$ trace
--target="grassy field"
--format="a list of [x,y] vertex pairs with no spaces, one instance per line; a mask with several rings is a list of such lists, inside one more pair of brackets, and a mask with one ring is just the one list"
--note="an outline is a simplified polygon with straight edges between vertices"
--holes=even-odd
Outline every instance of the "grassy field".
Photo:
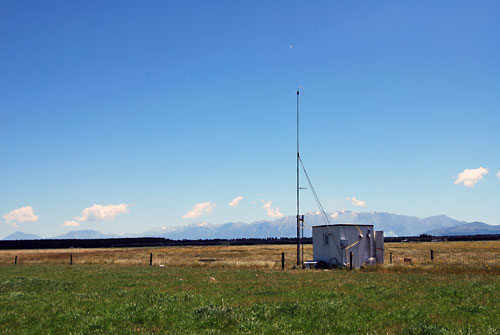
[[[294,246],[252,246],[132,249],[0,251],[0,334],[275,334],[500,334],[500,242],[443,242],[439,243],[408,243],[386,244],[386,258],[392,251],[394,263],[354,271],[340,270],[311,270],[293,269]],[[280,271],[281,251],[287,254],[287,271]],[[430,249],[435,250],[435,262],[430,262]],[[149,267],[149,255],[154,254],[154,267]],[[412,265],[402,263],[403,257],[412,258]],[[69,265],[69,253],[73,254],[73,266]],[[17,254],[19,265],[12,265]],[[216,259],[210,263],[200,259]],[[311,253],[310,246],[306,246],[306,252]]]

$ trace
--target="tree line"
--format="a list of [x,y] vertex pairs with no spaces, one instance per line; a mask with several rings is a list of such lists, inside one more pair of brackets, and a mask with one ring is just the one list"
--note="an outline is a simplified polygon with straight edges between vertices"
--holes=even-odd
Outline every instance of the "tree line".
[[[192,246],[241,245],[259,245],[296,244],[296,237],[245,238],[231,239],[219,239],[175,240],[158,237],[142,237],[140,238],[116,238],[94,239],[50,239],[28,240],[0,240],[0,249],[55,249],[78,248],[103,248],[126,247],[144,247],[167,246]],[[434,236],[423,234],[419,236],[387,237],[383,238],[385,242],[427,242],[450,241],[471,241],[494,240],[500,240],[500,234],[478,235],[450,236]],[[312,244],[312,237],[305,237],[301,242],[305,244]]]

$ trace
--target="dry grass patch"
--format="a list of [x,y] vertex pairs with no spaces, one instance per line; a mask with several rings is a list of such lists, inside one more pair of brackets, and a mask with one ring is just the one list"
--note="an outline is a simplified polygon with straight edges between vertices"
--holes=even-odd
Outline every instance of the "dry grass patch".
[[[73,258],[73,264],[109,264],[133,266],[148,266],[150,253],[153,253],[153,266],[176,267],[233,268],[252,269],[281,269],[281,252],[285,253],[285,268],[290,269],[295,268],[296,245],[254,245],[250,246],[211,246],[176,247],[131,248],[85,249],[80,248],[70,249],[32,250],[6,250],[0,251],[0,264],[13,264],[15,256],[18,256],[18,264],[69,264],[71,254]],[[377,271],[389,272],[396,271],[409,271],[428,272],[441,271],[450,273],[476,271],[487,273],[500,274],[500,241],[482,241],[478,242],[441,242],[407,243],[385,243],[385,264],[371,269]],[[312,245],[304,245],[305,260],[312,259]],[[403,258],[411,258],[412,264],[404,264]],[[434,262],[430,258],[430,249],[434,250]],[[389,259],[392,251],[393,264],[389,265]]]
[[[265,246],[254,245],[252,246],[211,246],[177,247],[133,248],[87,249],[78,248],[72,249],[30,250],[8,250],[0,251],[0,264],[12,264],[18,255],[18,264],[69,264],[71,254],[73,258],[73,264],[108,264],[131,265],[149,265],[150,254],[153,253],[153,265],[157,266],[196,267],[226,267],[249,268],[281,268],[281,253],[286,252],[286,268],[292,268],[295,263],[296,246],[292,245]],[[312,246],[308,245],[304,247],[306,259],[312,259]]]
[[[432,242],[410,243],[387,243],[385,250],[386,261],[384,267],[379,268],[381,271],[426,272],[457,273],[478,273],[500,275],[500,241],[471,241],[467,242]],[[389,265],[389,259],[391,251],[393,255],[393,264]],[[411,258],[411,264],[404,264],[404,258]],[[431,260],[431,250],[433,250],[435,260]]]

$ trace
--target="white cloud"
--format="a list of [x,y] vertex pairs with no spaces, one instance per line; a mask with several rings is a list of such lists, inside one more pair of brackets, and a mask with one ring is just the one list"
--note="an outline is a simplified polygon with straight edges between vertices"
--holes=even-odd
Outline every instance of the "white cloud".
[[500,181],[500,171],[499,171],[496,176],[499,178]]
[[86,208],[82,211],[82,217],[76,217],[75,220],[80,222],[85,221],[108,221],[113,220],[116,216],[120,214],[129,212],[130,205],[126,204],[110,205],[101,205],[95,204],[90,207]]
[[350,200],[352,204],[353,205],[357,207],[366,207],[366,201],[360,200],[353,197],[352,198],[346,197],[346,200]]
[[194,205],[191,210],[186,213],[182,218],[191,218],[191,219],[200,217],[204,212],[208,213],[212,213],[213,209],[216,205],[215,203],[209,202],[203,202]]
[[243,196],[237,196],[237,197],[232,200],[232,201],[228,203],[229,205],[230,206],[235,208],[239,206],[239,202],[243,199]]
[[10,225],[14,227],[18,227],[18,223],[31,222],[35,222],[38,220],[38,216],[35,215],[32,207],[30,206],[25,206],[27,207],[22,207],[18,209],[16,209],[4,215],[4,218],[6,222],[6,224]]
[[454,184],[462,184],[467,187],[472,187],[484,177],[482,176],[486,174],[489,172],[487,168],[480,167],[476,169],[465,169],[463,172],[459,173],[457,180],[455,180]]
[[64,222],[62,226],[71,227],[76,227],[80,226],[80,223],[76,221],[67,220],[65,221]]
[[279,207],[273,208],[271,206],[272,202],[270,199],[268,202],[264,203],[263,208],[267,211],[267,215],[270,217],[281,217],[285,215],[281,213]]

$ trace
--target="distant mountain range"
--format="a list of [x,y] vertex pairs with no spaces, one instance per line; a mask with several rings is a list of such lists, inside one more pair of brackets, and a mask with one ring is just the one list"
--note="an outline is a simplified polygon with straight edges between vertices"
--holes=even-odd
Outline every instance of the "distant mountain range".
[[[290,237],[296,236],[296,216],[286,216],[279,219],[270,221],[264,220],[247,224],[242,222],[228,223],[217,225],[202,222],[180,227],[160,227],[145,232],[139,235],[150,237],[164,237],[174,239],[233,238],[241,238]],[[375,230],[383,230],[386,236],[416,236],[431,230],[447,228],[462,225],[467,222],[458,221],[443,215],[421,218],[381,212],[359,213],[345,210],[327,213],[329,224],[344,223],[356,223],[373,224]],[[305,224],[304,236],[312,236],[312,226],[327,224],[320,212],[305,213]]]
[[500,226],[496,226],[490,225],[480,222],[471,222],[473,223],[468,223],[461,225],[447,228],[432,230],[427,233],[434,236],[446,236],[469,235],[477,235],[496,234],[500,234]]
[[[123,237],[116,234],[105,234],[95,230],[74,230],[76,231],[71,231],[67,233],[52,237],[46,239],[97,239],[106,238]],[[5,237],[3,240],[30,240],[45,239],[35,234],[29,234],[18,231]]]
[[18,231],[17,231],[5,237],[3,240],[32,240],[41,239],[43,238],[39,236],[34,234],[25,233]]
[[67,233],[53,237],[51,238],[54,239],[95,239],[110,238],[121,237],[120,235],[114,234],[105,234],[95,230],[77,230],[75,231],[71,231]]
[[[81,230],[73,231],[50,238],[55,239],[89,239],[123,237],[162,237],[179,240],[186,239],[209,239],[220,238],[224,239],[241,238],[296,237],[296,216],[286,216],[276,220],[262,220],[251,223],[237,222],[232,222],[221,224],[212,224],[204,222],[193,223],[189,225],[173,227],[159,227],[137,234],[128,234],[122,235],[101,233],[95,230]],[[346,210],[327,213],[329,224],[344,223],[356,223],[373,224],[375,230],[383,230],[386,236],[417,236],[424,233],[430,234],[435,236],[458,235],[500,234],[500,226],[494,226],[479,222],[469,223],[455,220],[445,215],[441,215],[424,218],[381,212],[358,213]],[[305,213],[305,225],[304,236],[312,236],[312,226],[327,224],[320,212]],[[4,238],[4,240],[41,239],[39,235],[16,232]]]

